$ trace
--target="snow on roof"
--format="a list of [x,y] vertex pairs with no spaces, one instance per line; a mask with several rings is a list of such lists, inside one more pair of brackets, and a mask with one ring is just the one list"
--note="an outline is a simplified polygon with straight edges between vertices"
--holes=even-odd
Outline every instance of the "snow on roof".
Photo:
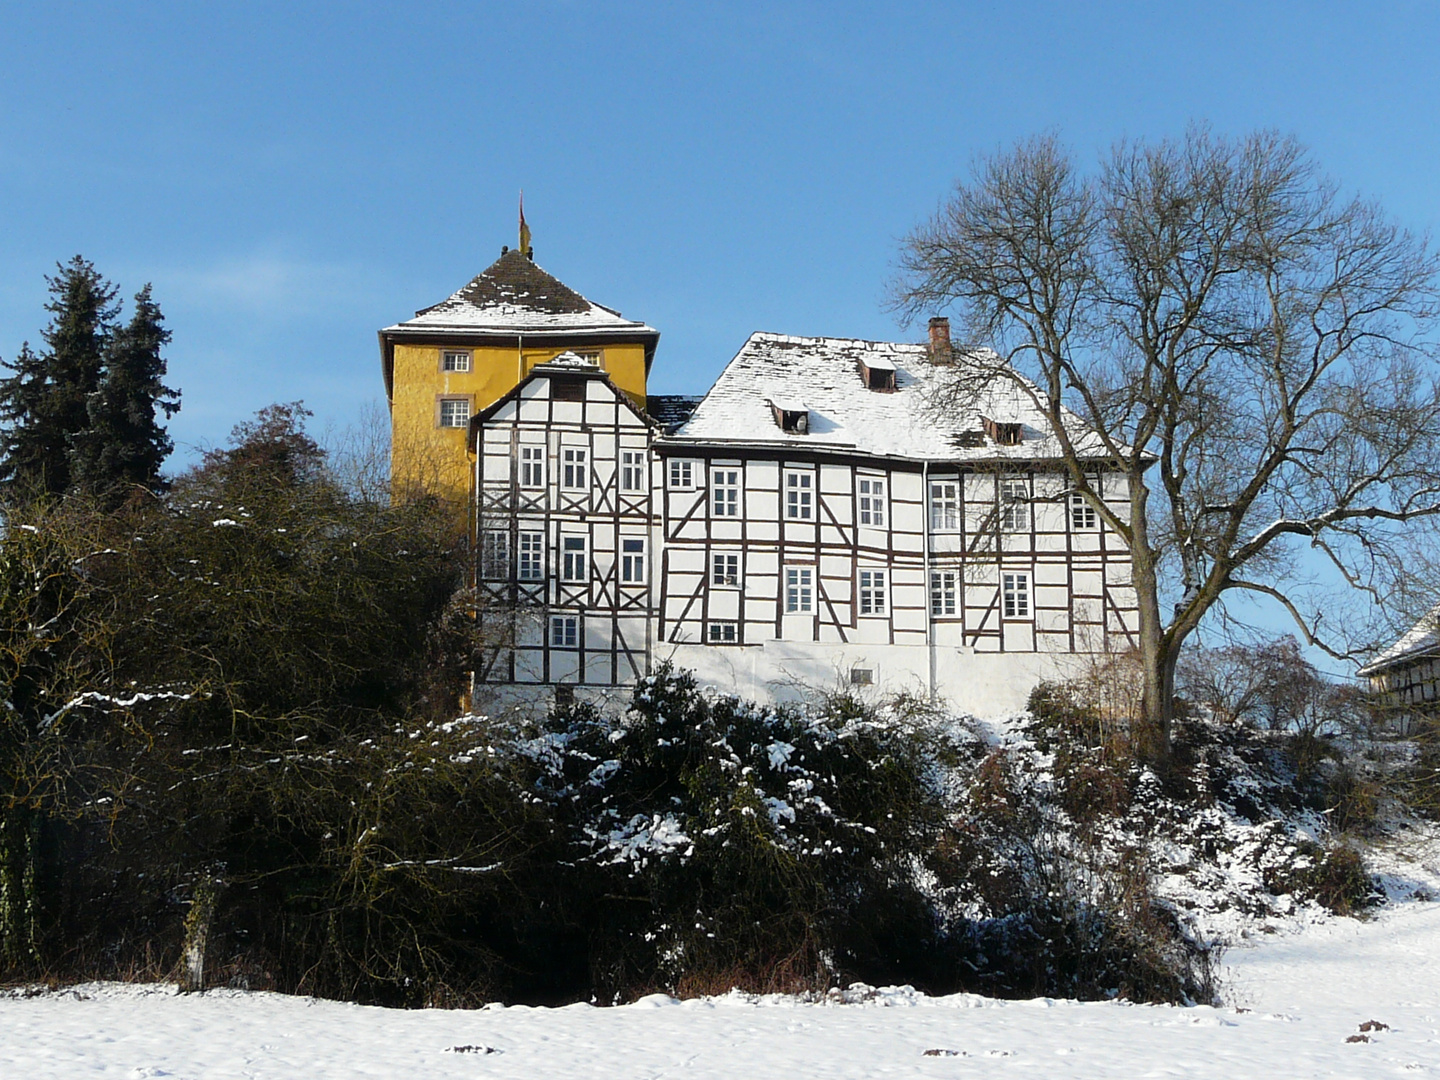
[[570,350],[566,350],[548,361],[548,365],[557,366],[584,367],[596,367],[595,363],[591,360],[581,356]]
[[1402,661],[1411,657],[1440,651],[1440,605],[1436,606],[1394,643],[1369,663],[1360,668],[1357,673],[1359,677],[1368,677],[1398,665]]
[[804,402],[797,398],[791,398],[779,395],[773,395],[768,399],[773,406],[783,412],[805,412],[809,409]]
[[497,261],[446,300],[417,312],[415,317],[385,329],[389,331],[458,331],[491,330],[512,333],[523,332],[656,333],[643,323],[625,319],[618,312],[593,303],[549,274],[517,250],[504,252]]
[[[925,345],[753,333],[673,439],[715,443],[775,443],[929,460],[1058,459],[1061,450],[1045,419],[1027,393],[1009,379],[993,379],[965,414],[938,415],[929,403],[934,385],[957,369],[930,364]],[[960,437],[982,429],[982,416],[1023,425],[1021,445],[1002,447],[982,438],[977,446]],[[809,411],[809,434],[783,432],[776,423],[770,406]],[[858,367],[862,363],[873,370],[893,366],[897,373],[894,393],[869,390]],[[1077,418],[1070,417],[1071,437],[1083,454],[1105,457],[1100,441]],[[966,363],[964,354],[956,354],[956,367]],[[985,358],[992,364],[999,359],[992,353]]]

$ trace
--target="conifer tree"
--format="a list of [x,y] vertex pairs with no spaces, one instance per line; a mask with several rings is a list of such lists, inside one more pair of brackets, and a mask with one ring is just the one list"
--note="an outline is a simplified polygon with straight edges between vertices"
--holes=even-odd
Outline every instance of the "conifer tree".
[[0,421],[4,426],[0,434],[0,480],[8,491],[42,482],[48,470],[53,471],[57,464],[50,452],[49,440],[40,419],[45,410],[48,390],[48,365],[45,358],[33,351],[27,340],[13,363],[4,364],[15,374],[0,381]]
[[179,394],[162,383],[167,366],[161,350],[171,337],[159,307],[153,300],[149,283],[136,295],[134,311],[128,325],[111,334],[104,356],[104,373],[97,391],[89,397],[87,427],[72,438],[71,479],[76,488],[98,495],[113,494],[125,486],[138,486],[153,490],[163,485],[158,471],[174,445],[157,419],[157,408],[169,419],[179,408]]
[[78,255],[59,267],[57,276],[46,278],[52,296],[46,307],[53,319],[43,335],[49,351],[37,357],[27,353],[10,368],[17,374],[0,382],[0,415],[7,423],[3,446],[5,453],[0,478],[11,492],[29,496],[62,494],[71,487],[71,453],[76,437],[89,426],[89,400],[100,385],[105,356],[118,310],[115,300],[116,287],[103,278],[89,261]]

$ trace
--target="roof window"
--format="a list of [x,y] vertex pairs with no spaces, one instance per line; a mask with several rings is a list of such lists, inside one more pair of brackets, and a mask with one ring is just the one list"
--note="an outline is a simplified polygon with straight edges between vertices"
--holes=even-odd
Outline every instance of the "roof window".
[[997,445],[1006,446],[1016,446],[1022,443],[1023,427],[1020,422],[999,422],[986,417],[981,417],[986,432]]
[[897,389],[895,367],[889,359],[881,356],[872,356],[867,359],[859,359],[859,368],[868,388],[873,391],[892,392]]
[[803,402],[778,398],[771,398],[770,403],[777,425],[786,433],[809,435],[809,409]]

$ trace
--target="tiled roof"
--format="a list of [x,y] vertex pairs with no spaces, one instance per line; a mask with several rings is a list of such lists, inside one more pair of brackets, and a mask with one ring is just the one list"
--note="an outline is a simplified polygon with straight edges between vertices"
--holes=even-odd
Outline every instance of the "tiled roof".
[[445,300],[417,312],[415,317],[386,329],[392,331],[498,330],[503,332],[580,331],[595,333],[656,331],[642,323],[625,319],[617,312],[594,303],[558,280],[517,250],[509,250],[473,280]]
[[[994,378],[982,387],[965,413],[938,410],[934,402],[937,381],[951,376],[968,362],[965,354],[956,352],[955,368],[931,365],[924,345],[753,333],[688,420],[674,435],[674,441],[780,444],[936,461],[995,460],[1033,460],[1060,457],[1059,443],[1049,432],[1048,422],[1027,393],[1011,379]],[[771,403],[801,401],[809,412],[809,434],[787,433],[778,426]],[[1022,424],[1021,444],[1007,447],[981,436],[984,419]],[[1076,418],[1068,418],[1071,438],[1084,456],[1104,457],[1101,441]],[[895,391],[870,390],[859,368],[862,363],[873,369],[896,369]],[[993,353],[971,354],[970,364],[992,366],[1000,361]]]

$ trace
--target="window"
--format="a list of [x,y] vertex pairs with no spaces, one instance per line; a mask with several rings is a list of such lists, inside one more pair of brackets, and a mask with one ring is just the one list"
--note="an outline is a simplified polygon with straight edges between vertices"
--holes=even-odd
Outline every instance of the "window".
[[713,644],[734,644],[738,642],[738,623],[734,621],[712,621],[707,622],[706,637],[707,642]]
[[931,572],[931,616],[952,616],[956,614],[956,599],[957,575],[955,571],[947,570]]
[[688,490],[693,488],[693,462],[686,460],[680,460],[672,459],[669,464],[669,485],[672,489],[681,490]]
[[545,484],[545,446],[522,446],[520,450],[521,454],[521,486],[528,489],[543,488]]
[[643,538],[621,538],[621,582],[627,584],[642,584],[646,581],[645,564],[645,542]]
[[860,524],[878,527],[885,526],[885,484],[883,480],[861,478],[859,482],[859,506]]
[[813,612],[813,569],[808,567],[786,567],[786,605],[785,609],[787,614],[807,614]]
[[562,557],[561,580],[568,582],[586,582],[588,577],[587,538],[583,536],[562,536]]
[[885,570],[860,570],[859,575],[859,591],[860,615],[883,615],[886,609]]
[[579,639],[578,626],[580,617],[572,615],[557,615],[550,618],[550,641],[552,648],[573,649],[578,648]]
[[731,469],[717,469],[712,471],[712,514],[717,517],[737,517],[739,513],[739,471]]
[[519,532],[518,575],[519,580],[531,582],[543,580],[544,574],[544,533],[540,532]]
[[1001,529],[1006,532],[1022,532],[1029,530],[1029,495],[1028,482],[1023,479],[1002,479],[999,484]]
[[850,674],[850,681],[852,686],[866,686],[873,685],[874,681],[874,668],[852,667]]
[[712,585],[735,586],[739,584],[739,559],[737,554],[714,554],[712,564]]
[[1072,530],[1090,530],[1096,528],[1097,516],[1095,508],[1084,496],[1078,493],[1072,493],[1069,497],[1070,523]]
[[491,530],[484,533],[482,544],[482,575],[486,580],[508,580],[510,573],[510,536],[507,531]]
[[470,401],[466,398],[442,398],[439,403],[440,408],[439,425],[445,428],[464,428],[468,426],[470,414]]
[[621,458],[621,490],[630,491],[640,491],[644,489],[645,463],[645,455],[643,451],[622,451]]
[[950,481],[932,482],[930,486],[931,506],[931,530],[936,531],[951,531],[959,528],[959,510],[958,483]]
[[585,398],[585,380],[559,377],[553,377],[550,382],[552,400],[558,402],[583,402]]
[[602,367],[603,352],[597,350],[575,350],[574,353],[583,361],[596,367]]
[[808,472],[791,472],[786,474],[786,518],[796,520],[813,520],[813,475]]
[[1029,583],[1029,573],[1006,572],[1002,574],[1002,609],[1004,618],[1028,618],[1030,614]]
[[589,488],[588,474],[586,466],[588,450],[581,448],[563,448],[562,453],[562,487],[571,490],[584,490]]
[[469,372],[471,368],[471,356],[467,351],[443,351],[442,366],[442,372]]

